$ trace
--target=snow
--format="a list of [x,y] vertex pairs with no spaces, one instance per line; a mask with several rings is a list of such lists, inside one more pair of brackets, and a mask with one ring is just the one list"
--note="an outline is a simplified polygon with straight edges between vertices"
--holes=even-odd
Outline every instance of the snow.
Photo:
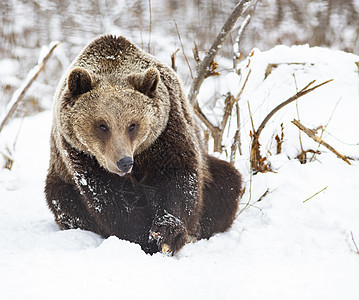
[[[348,53],[306,46],[285,47],[278,46],[264,53],[256,49],[249,61],[242,62],[242,82],[250,68],[251,74],[240,100],[242,155],[237,154],[236,165],[243,175],[245,191],[240,207],[241,212],[228,232],[215,235],[208,240],[201,240],[187,245],[173,257],[161,254],[147,255],[135,244],[112,237],[104,239],[93,233],[76,229],[60,231],[46,205],[43,191],[49,156],[49,138],[52,112],[46,111],[22,120],[15,119],[5,127],[0,136],[1,150],[7,145],[12,151],[15,162],[12,171],[0,169],[0,299],[159,299],[316,299],[358,299],[359,258],[354,241],[359,245],[359,140],[358,129],[359,94],[358,57]],[[262,155],[266,156],[275,172],[252,175],[249,170],[249,132],[251,128],[248,112],[249,102],[256,128],[273,108],[314,79],[319,83],[329,79],[333,81],[280,110],[267,125],[260,138]],[[310,128],[327,126],[322,138],[341,153],[355,158],[350,166],[321,145],[319,149],[321,153],[311,162],[301,165],[295,157],[300,151],[299,131],[291,122],[295,118]],[[237,74],[217,77],[221,92],[239,92]],[[284,130],[283,152],[275,156],[273,132],[279,133],[282,122]],[[301,138],[304,149],[318,149],[318,145],[302,133]],[[202,89],[199,96],[201,104],[213,94],[212,90]],[[230,147],[234,130],[230,125],[225,146]],[[266,78],[265,74],[268,64],[278,64]],[[221,104],[217,103],[213,110],[218,111]],[[18,134],[15,151],[12,146]],[[227,85],[220,84],[224,77]]]

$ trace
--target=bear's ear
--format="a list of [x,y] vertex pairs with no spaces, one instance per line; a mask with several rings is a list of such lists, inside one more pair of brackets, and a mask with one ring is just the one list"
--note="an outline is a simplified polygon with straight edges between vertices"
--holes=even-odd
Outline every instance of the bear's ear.
[[92,88],[92,82],[91,77],[88,71],[83,68],[79,67],[75,67],[70,73],[68,77],[67,84],[68,82],[68,88],[72,96],[77,96],[87,92],[91,90]]
[[128,79],[130,83],[135,89],[144,94],[150,97],[153,97],[158,85],[158,83],[160,79],[160,74],[158,70],[154,68],[149,68],[149,69],[144,72],[145,73],[135,74],[131,74]]

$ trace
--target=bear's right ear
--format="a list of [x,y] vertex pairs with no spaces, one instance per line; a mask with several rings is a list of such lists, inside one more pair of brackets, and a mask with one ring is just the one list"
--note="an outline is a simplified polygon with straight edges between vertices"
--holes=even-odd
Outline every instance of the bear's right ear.
[[160,74],[158,70],[152,67],[152,68],[147,69],[144,73],[137,73],[129,75],[128,80],[132,86],[140,92],[152,98],[155,94],[158,84],[160,80]]
[[92,88],[92,82],[91,77],[88,71],[83,68],[79,67],[75,67],[70,73],[67,81],[69,92],[70,92],[72,96],[77,96],[85,93],[91,90]]

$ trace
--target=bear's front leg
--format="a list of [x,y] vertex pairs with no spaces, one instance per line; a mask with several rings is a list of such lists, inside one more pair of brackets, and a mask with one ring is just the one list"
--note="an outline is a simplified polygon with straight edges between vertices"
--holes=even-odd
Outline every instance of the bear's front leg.
[[197,236],[199,231],[199,218],[201,206],[201,193],[199,184],[198,175],[195,170],[182,172],[178,168],[172,172],[168,170],[162,173],[169,175],[161,178],[157,178],[161,184],[156,196],[157,200],[155,204],[155,215],[149,235],[150,241],[156,240],[159,250],[164,253],[175,253],[186,244],[189,236]]

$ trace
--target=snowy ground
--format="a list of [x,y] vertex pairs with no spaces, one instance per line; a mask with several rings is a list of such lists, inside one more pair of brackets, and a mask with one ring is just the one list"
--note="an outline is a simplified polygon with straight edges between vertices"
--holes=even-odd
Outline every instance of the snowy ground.
[[[173,257],[158,254],[151,256],[144,254],[138,245],[111,237],[105,240],[93,233],[79,230],[60,231],[46,206],[43,191],[48,159],[48,140],[52,113],[47,111],[21,121],[15,119],[0,136],[1,145],[11,144],[18,133],[13,170],[0,169],[0,299],[246,299],[359,299],[359,258],[354,241],[359,245],[359,137],[358,130],[359,94],[358,57],[340,52],[303,46],[290,48],[279,46],[268,52],[255,51],[250,64],[252,73],[241,101],[242,143],[243,156],[237,155],[236,165],[243,174],[246,189],[240,209],[249,201],[251,205],[239,215],[231,229],[227,232],[186,246]],[[296,92],[295,80],[299,90],[313,79],[321,82],[332,78],[336,80],[283,109],[269,122],[261,137],[262,155],[267,156],[275,172],[250,176],[249,168],[249,134],[250,126],[247,101],[249,101],[255,125],[259,124],[272,108]],[[298,116],[302,123],[309,128],[327,126],[322,138],[343,154],[356,158],[348,165],[322,146],[316,160],[302,166],[294,157],[300,152],[299,133],[297,128],[289,122]],[[280,133],[281,122],[284,129],[283,153],[274,156],[273,132]],[[318,149],[318,145],[301,133],[303,149]],[[236,76],[232,74],[227,77],[227,89],[235,90]],[[264,79],[268,64],[280,64]],[[269,192],[260,202],[256,202],[268,188]],[[227,146],[230,146],[231,128]]]

